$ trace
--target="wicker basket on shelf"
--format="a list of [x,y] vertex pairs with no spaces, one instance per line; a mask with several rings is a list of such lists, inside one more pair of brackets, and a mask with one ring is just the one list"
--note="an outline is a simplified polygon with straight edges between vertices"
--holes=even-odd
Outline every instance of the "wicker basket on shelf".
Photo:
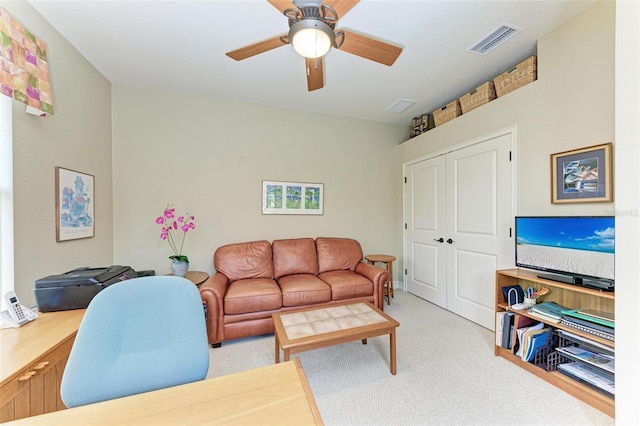
[[472,91],[464,95],[460,99],[462,114],[465,114],[474,109],[487,103],[496,98],[496,93],[493,81],[487,81]]
[[536,56],[532,56],[498,76],[494,79],[494,83],[497,96],[500,97],[505,95],[537,79],[537,63]]
[[461,115],[462,113],[460,103],[458,99],[456,99],[445,106],[437,110],[433,111],[433,116],[436,127],[441,125]]

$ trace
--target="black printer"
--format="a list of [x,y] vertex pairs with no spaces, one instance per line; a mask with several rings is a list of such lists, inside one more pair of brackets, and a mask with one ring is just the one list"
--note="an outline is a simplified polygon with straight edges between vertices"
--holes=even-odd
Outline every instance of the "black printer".
[[83,267],[58,275],[52,275],[35,281],[35,295],[39,312],[48,312],[86,308],[96,294],[109,285],[137,277],[137,272],[128,266],[113,265],[109,267],[95,268]]

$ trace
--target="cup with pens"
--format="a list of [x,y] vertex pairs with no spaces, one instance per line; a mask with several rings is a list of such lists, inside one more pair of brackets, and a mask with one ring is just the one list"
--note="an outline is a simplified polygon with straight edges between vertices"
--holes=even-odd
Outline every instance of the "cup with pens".
[[536,291],[533,287],[528,287],[525,292],[524,303],[525,306],[530,306],[535,305],[538,298],[550,292],[549,288],[544,287]]

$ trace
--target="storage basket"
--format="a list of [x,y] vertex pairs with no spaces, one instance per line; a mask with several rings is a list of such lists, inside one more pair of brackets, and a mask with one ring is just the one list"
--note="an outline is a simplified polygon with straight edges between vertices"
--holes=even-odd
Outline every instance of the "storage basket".
[[436,127],[441,125],[461,115],[462,114],[459,100],[456,99],[445,106],[437,110],[433,111],[433,116]]
[[495,86],[493,81],[487,81],[472,91],[464,95],[459,99],[462,113],[465,114],[474,109],[487,103],[496,98]]
[[555,351],[558,346],[558,336],[553,332],[546,345],[538,350],[535,354],[532,363],[537,366],[546,370],[547,371],[553,371],[557,369],[557,364],[561,362],[560,354]]
[[537,65],[536,56],[532,56],[519,64],[498,76],[494,80],[495,88],[497,96],[500,97],[505,95],[537,79]]

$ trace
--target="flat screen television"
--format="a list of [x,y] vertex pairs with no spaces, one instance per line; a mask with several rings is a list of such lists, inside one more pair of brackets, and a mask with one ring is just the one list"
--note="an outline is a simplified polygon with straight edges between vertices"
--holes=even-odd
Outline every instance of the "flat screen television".
[[535,216],[520,216],[515,218],[515,252],[516,266],[541,271],[539,277],[572,284],[614,292],[615,221],[614,216]]

